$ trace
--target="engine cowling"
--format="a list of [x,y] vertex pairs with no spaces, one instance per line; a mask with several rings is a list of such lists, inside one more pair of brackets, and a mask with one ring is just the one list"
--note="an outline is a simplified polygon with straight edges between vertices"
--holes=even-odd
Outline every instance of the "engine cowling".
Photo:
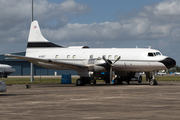
[[[110,70],[110,65],[105,61],[101,58],[96,58],[98,59],[91,59],[86,62],[86,63],[88,67],[88,71],[91,71],[97,73],[106,72]],[[109,63],[113,63],[109,60],[108,61]]]
[[99,58],[100,59],[96,59],[94,62],[94,72],[98,73],[103,72],[107,72],[109,70],[109,66],[104,60]]

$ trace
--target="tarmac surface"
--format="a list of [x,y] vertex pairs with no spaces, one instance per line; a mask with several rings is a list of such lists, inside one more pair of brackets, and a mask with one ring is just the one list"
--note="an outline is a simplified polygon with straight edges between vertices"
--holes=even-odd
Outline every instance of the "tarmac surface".
[[130,85],[125,84],[123,85],[110,85],[102,83],[98,83],[97,85],[75,86],[75,84],[32,84],[30,89],[26,89],[26,85],[17,85],[7,86],[7,92],[3,93],[0,93],[0,120],[19,119],[25,120],[34,119],[53,120],[51,119],[66,120],[123,120],[127,119],[140,120],[179,120],[180,118],[180,82],[172,81],[168,82],[160,81],[158,86],[149,86],[148,81],[141,84],[135,82],[131,82]]

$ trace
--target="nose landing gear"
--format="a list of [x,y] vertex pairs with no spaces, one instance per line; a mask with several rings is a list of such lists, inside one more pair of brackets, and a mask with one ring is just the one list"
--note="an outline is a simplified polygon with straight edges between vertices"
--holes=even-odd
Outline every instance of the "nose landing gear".
[[149,78],[149,84],[150,86],[157,85],[158,85],[157,81],[155,79],[155,72],[146,72],[146,80],[147,82]]

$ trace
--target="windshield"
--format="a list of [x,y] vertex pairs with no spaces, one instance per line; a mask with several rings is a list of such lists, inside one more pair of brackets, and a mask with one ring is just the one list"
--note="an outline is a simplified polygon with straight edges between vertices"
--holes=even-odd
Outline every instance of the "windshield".
[[156,52],[157,57],[158,55],[162,55],[161,54],[160,52]]
[[161,53],[159,52],[152,52],[148,53],[148,56],[151,57],[157,56],[161,56]]

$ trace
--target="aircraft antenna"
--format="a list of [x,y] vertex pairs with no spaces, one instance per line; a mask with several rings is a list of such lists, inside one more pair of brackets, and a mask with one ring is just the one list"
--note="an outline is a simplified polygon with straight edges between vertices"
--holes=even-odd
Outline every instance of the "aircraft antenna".
[[146,46],[150,49],[151,49],[151,46]]

